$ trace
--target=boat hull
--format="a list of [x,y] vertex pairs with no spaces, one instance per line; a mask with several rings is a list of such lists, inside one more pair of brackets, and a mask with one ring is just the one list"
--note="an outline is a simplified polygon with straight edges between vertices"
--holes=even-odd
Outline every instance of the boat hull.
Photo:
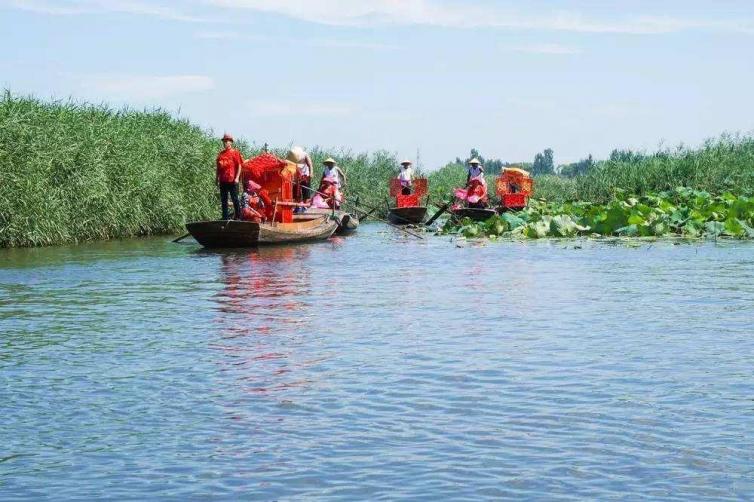
[[[355,232],[360,224],[359,219],[355,214],[340,210],[336,210],[334,213],[335,219],[336,217],[337,228],[335,232],[336,235],[349,235]],[[306,212],[297,214],[294,215],[294,221],[304,221],[312,218],[313,215],[320,216],[329,216],[333,214],[332,210],[316,208],[309,208]]]
[[233,248],[290,243],[324,240],[330,237],[336,231],[337,223],[325,216],[319,216],[305,221],[295,221],[291,223],[278,223],[274,225],[247,221],[227,220],[204,221],[188,223],[185,229],[203,246],[209,248]]
[[453,216],[456,220],[460,220],[464,218],[469,218],[474,221],[485,221],[490,218],[496,215],[497,213],[494,209],[470,208],[460,208],[452,211]]
[[423,206],[409,206],[411,207],[390,208],[388,215],[388,220],[392,223],[400,225],[411,224],[419,224],[423,222],[427,212],[427,208]]

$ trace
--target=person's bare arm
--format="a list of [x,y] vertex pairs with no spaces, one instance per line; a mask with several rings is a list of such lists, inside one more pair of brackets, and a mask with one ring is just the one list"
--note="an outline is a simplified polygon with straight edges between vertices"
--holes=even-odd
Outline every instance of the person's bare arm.
[[235,183],[238,184],[242,170],[242,168],[244,161],[242,156],[239,151],[239,163],[238,163],[236,168],[237,170],[235,178]]

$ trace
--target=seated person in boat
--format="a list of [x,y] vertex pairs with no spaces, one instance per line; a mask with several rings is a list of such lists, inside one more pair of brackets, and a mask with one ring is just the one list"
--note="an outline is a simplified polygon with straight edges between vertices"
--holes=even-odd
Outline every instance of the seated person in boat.
[[316,208],[325,209],[339,209],[342,201],[342,197],[338,185],[337,180],[331,176],[327,176],[322,179],[318,191],[312,199],[311,206]]
[[470,179],[467,186],[467,195],[466,199],[467,203],[467,207],[483,209],[488,207],[487,185],[483,173]]
[[251,180],[247,180],[244,192],[241,201],[241,211],[242,219],[246,221],[253,221],[259,223],[265,220],[266,206],[260,195],[261,186]]
[[253,159],[248,159],[243,165],[244,179],[245,177],[244,184],[245,190],[249,185],[250,180],[255,187],[254,192],[262,201],[265,213],[264,213],[267,220],[271,220],[274,209],[270,196],[267,190],[261,186],[262,182],[262,173],[254,166]]
[[313,169],[313,165],[310,157],[307,152],[300,147],[296,146],[290,150],[286,158],[287,160],[296,164],[295,185],[295,198],[297,202],[309,204],[312,196],[311,183],[311,176]]
[[234,211],[234,218],[239,219],[241,215],[240,212],[240,205],[237,190],[237,186],[240,177],[243,161],[241,153],[232,146],[234,141],[233,137],[227,133],[222,137],[223,150],[219,152],[216,161],[216,183],[220,190],[220,194],[223,220],[228,220],[229,216],[228,197],[232,200]]
[[410,195],[412,192],[413,170],[411,166],[412,162],[409,160],[405,160],[401,162],[401,168],[398,176],[401,186],[401,191],[402,195]]

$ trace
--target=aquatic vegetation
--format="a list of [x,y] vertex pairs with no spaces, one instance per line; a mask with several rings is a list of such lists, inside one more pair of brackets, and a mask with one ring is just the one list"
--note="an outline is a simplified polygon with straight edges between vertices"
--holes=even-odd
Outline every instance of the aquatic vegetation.
[[582,235],[639,237],[676,235],[693,238],[710,237],[754,238],[754,197],[738,196],[728,193],[716,197],[707,192],[681,187],[671,191],[637,196],[618,192],[613,200],[605,204],[585,202],[550,203],[542,201],[533,201],[528,208],[517,213],[503,213],[484,222],[476,223],[466,220],[456,223],[448,221],[442,229],[442,233],[458,233],[468,237],[499,237],[504,236],[534,238],[557,237],[573,237]]
[[619,190],[640,195],[647,193],[672,190],[679,185],[716,194],[727,192],[745,195],[754,195],[754,137],[724,135],[716,139],[707,141],[701,148],[693,149],[681,146],[673,150],[664,150],[649,154],[626,151],[615,151],[608,160],[600,161],[586,174],[575,178],[578,199],[604,203],[610,201]]
[[540,199],[544,199],[551,202],[563,202],[577,200],[577,185],[575,179],[562,176],[550,175],[541,175],[535,176],[533,197]]
[[[218,192],[214,184],[214,163],[220,144],[215,134],[160,109],[142,111],[127,109],[115,110],[103,105],[93,105],[71,101],[49,102],[13,95],[6,90],[0,97],[0,247],[35,246],[143,235],[181,232],[186,221],[216,218],[220,215]],[[348,177],[347,195],[352,200],[359,198],[364,205],[382,207],[388,192],[386,181],[397,167],[397,159],[386,152],[378,152],[371,155],[328,151],[314,147],[310,152],[315,166],[315,180],[320,175],[324,158],[331,156],[336,158]],[[259,154],[262,148],[240,140],[235,143],[246,158]],[[287,153],[287,147],[274,151],[280,155]]]

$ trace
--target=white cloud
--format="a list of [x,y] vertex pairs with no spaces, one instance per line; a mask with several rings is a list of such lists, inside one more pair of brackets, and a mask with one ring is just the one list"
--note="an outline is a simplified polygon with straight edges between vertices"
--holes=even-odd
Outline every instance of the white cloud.
[[251,112],[258,116],[274,117],[272,116],[319,116],[323,117],[346,116],[355,114],[357,110],[348,104],[323,102],[317,103],[271,101],[267,100],[255,100],[248,103]]
[[207,91],[214,88],[214,82],[210,77],[197,75],[150,76],[140,75],[100,75],[86,77],[81,86],[85,92],[112,98],[134,100],[147,100],[164,98],[177,95]]
[[[296,38],[294,42],[297,45],[305,45],[314,47],[329,48],[342,48],[355,49],[378,50],[394,50],[399,49],[398,45],[373,42],[331,38]],[[216,40],[223,41],[227,40],[238,41],[265,42],[273,42],[278,45],[287,42],[271,37],[231,31],[201,31],[194,34],[195,38],[206,40]]]
[[41,14],[54,15],[69,15],[92,14],[107,12],[151,16],[175,21],[192,22],[211,22],[215,20],[206,17],[187,14],[173,6],[163,5],[156,2],[149,2],[141,0],[38,0],[0,0],[12,7]]
[[[275,14],[315,23],[338,26],[421,25],[457,28],[489,28],[596,33],[659,34],[699,29],[748,33],[754,33],[754,18],[733,19],[691,18],[656,15],[636,15],[607,18],[590,18],[574,10],[542,11],[526,10],[525,3],[501,2],[476,2],[456,0],[213,0],[185,0],[181,2],[160,0],[1,0],[0,4],[48,15],[68,15],[107,12],[135,14],[188,22],[228,23],[241,22],[219,14],[217,7]],[[204,15],[195,14],[201,11]]]
[[535,54],[560,55],[572,55],[581,53],[581,50],[577,48],[565,46],[557,44],[533,44],[535,45],[520,46],[516,47],[504,48],[502,49],[508,51]]
[[633,16],[620,19],[591,19],[571,11],[524,13],[519,6],[516,10],[457,1],[451,2],[440,2],[436,0],[363,0],[355,1],[333,0],[204,0],[210,4],[226,8],[245,9],[282,15],[314,23],[342,26],[399,25],[428,25],[461,28],[489,27],[494,28],[602,33],[652,34],[668,33],[692,29],[708,29],[751,32],[754,28],[754,20],[703,20],[656,16]]

